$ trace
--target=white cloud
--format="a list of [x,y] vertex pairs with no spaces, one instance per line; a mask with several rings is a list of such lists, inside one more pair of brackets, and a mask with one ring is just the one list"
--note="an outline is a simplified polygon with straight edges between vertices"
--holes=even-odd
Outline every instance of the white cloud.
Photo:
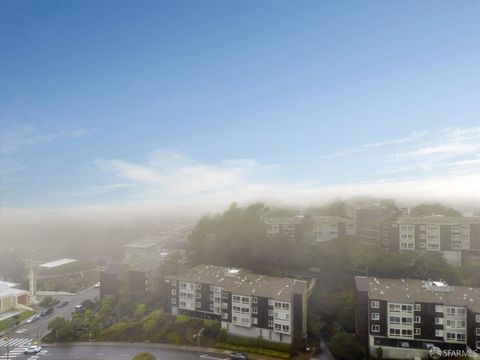
[[226,160],[217,165],[201,163],[181,153],[171,150],[158,149],[151,154],[149,161],[145,164],[136,164],[122,160],[114,159],[100,159],[96,161],[97,166],[105,173],[116,178],[127,180],[144,186],[145,191],[161,197],[194,194],[207,192],[232,190],[250,183],[250,176],[272,167],[264,167],[253,159]]

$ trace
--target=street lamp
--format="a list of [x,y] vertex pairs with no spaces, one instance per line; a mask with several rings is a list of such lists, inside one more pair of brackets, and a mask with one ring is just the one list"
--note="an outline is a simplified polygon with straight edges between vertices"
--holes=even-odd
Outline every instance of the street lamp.
[[205,329],[203,327],[198,333],[193,336],[193,338],[197,337],[197,353],[201,352],[200,351],[200,339],[201,335]]

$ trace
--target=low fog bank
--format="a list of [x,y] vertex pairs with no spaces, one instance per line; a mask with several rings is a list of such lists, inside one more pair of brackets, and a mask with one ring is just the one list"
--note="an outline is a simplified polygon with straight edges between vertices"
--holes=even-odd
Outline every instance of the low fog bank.
[[[103,252],[122,244],[150,235],[158,234],[173,228],[181,228],[195,223],[203,214],[223,211],[233,200],[233,193],[231,199],[226,198],[182,205],[160,206],[103,207],[84,207],[53,209],[36,209],[2,208],[0,218],[0,250],[27,250],[32,253],[40,253],[45,251],[52,255],[52,250],[56,250],[59,256],[69,255],[90,256],[96,251]],[[273,207],[292,208],[300,212],[307,207],[324,205],[338,198],[333,196],[299,198],[295,199],[287,193],[277,197],[260,197],[239,201],[240,206],[259,200]],[[412,207],[423,202],[440,202],[447,206],[454,208],[469,216],[480,209],[480,201],[474,198],[455,201],[439,193],[437,197],[425,197],[421,199],[409,197],[394,198],[399,207]],[[346,200],[357,202],[371,201],[384,197],[376,195],[360,195],[342,198]]]

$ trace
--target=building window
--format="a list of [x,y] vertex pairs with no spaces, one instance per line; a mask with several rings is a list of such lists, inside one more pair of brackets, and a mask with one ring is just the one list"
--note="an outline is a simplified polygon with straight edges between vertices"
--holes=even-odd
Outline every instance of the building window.
[[439,329],[436,329],[435,332],[435,336],[438,337],[443,337],[444,333],[443,335],[443,330]]
[[480,328],[476,328],[476,335],[479,336],[480,336]]
[[438,325],[443,325],[443,318],[436,317],[435,320],[435,324]]
[[442,305],[435,305],[435,312],[439,313],[443,313],[444,311],[444,306]]
[[222,292],[222,298],[224,299],[228,299],[228,293],[226,292]]
[[228,318],[228,313],[223,313],[222,316],[223,319],[227,320]]
[[176,304],[176,298],[172,297],[171,302],[173,303],[171,304]]
[[371,308],[377,309],[380,308],[380,305],[379,301],[373,300],[371,302]]
[[171,292],[172,295],[176,295],[176,289],[172,289]]
[[214,309],[214,305],[212,304],[211,303],[209,307],[212,312]]
[[272,320],[268,320],[268,327],[273,327],[273,321]]
[[253,319],[252,317],[252,324],[255,324],[256,325],[258,321],[258,319],[254,317]]
[[172,286],[177,286],[177,281],[176,280],[172,280]]
[[222,304],[222,308],[224,309],[228,309],[228,303],[224,302]]
[[480,341],[477,341],[476,343],[476,347],[479,351],[480,349]]
[[268,315],[269,317],[273,317],[273,310],[271,309],[268,310]]
[[258,308],[256,307],[252,307],[252,312],[253,314],[257,314],[258,312]]
[[476,314],[476,322],[480,323],[480,314]]
[[197,299],[201,299],[201,293],[196,293],[196,297]]
[[421,304],[415,304],[415,311],[421,311]]
[[252,298],[252,303],[256,304],[258,302],[258,298],[254,296]]
[[273,299],[268,299],[268,304],[269,306],[273,306],[274,304],[274,303]]
[[380,320],[380,313],[379,313],[373,312],[375,313],[371,313],[371,320]]
[[419,316],[415,316],[414,318],[414,322],[417,323],[421,323],[421,317]]
[[415,328],[414,331],[415,331],[415,335],[421,335],[421,329],[419,328]]
[[199,282],[197,285],[197,290],[201,290],[201,285]]
[[375,324],[371,326],[371,332],[374,333],[379,333],[380,331],[380,325],[377,325]]

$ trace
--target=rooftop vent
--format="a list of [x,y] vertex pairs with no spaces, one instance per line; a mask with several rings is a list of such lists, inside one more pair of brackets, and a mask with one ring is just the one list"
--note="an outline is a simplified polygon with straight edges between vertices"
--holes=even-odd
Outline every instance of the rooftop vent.
[[239,274],[240,270],[241,269],[235,268],[228,268],[226,271],[226,275],[230,277],[235,277]]
[[429,280],[426,284],[426,288],[431,291],[438,292],[448,292],[452,291],[452,289],[446,282],[441,280],[437,281],[431,281]]

